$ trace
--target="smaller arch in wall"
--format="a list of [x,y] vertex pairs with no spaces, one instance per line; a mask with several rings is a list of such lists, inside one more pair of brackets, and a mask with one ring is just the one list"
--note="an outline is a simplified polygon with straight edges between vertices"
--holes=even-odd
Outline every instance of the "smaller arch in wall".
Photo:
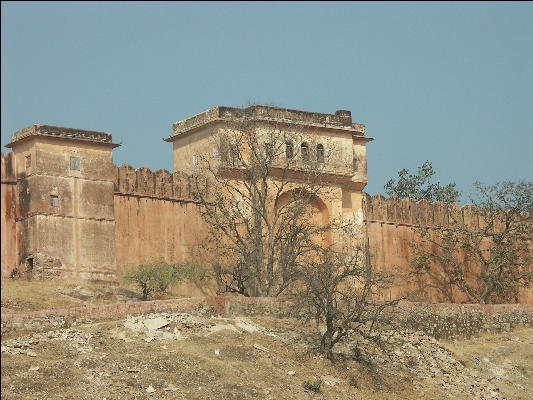
[[[293,189],[285,192],[280,195],[277,200],[277,207],[280,208],[284,206],[292,200],[293,196],[299,196],[301,192],[304,195],[309,195],[309,205],[311,213],[312,222],[318,226],[325,226],[329,224],[330,220],[329,210],[325,202],[317,196],[306,191],[301,191],[297,189]],[[328,245],[332,243],[332,238],[331,233],[329,230],[322,235],[323,242]]]
[[317,159],[317,163],[323,165],[325,162],[325,150],[323,145],[321,144],[317,144],[316,153]]
[[287,160],[291,160],[294,156],[294,149],[293,142],[289,140],[290,141],[286,141],[286,156]]
[[308,143],[304,142],[303,142],[300,147],[301,147],[301,156],[302,162],[306,162],[305,163],[310,161],[309,147]]

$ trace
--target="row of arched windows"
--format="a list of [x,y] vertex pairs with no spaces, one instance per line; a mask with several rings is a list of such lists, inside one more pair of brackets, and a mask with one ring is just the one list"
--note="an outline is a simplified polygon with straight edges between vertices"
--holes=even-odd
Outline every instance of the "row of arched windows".
[[[300,150],[301,154],[301,158],[303,162],[311,162],[309,144],[305,142],[303,142],[300,147],[302,148]],[[324,146],[321,144],[317,144],[316,149],[316,161],[322,165],[325,161],[325,155]],[[286,155],[287,159],[292,159],[294,156],[294,147],[292,142],[288,141],[286,144]]]

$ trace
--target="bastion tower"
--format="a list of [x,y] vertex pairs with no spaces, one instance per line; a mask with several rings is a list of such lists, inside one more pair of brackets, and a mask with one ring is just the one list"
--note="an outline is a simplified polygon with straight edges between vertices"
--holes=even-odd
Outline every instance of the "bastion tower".
[[275,129],[285,132],[287,151],[295,161],[291,171],[297,182],[299,176],[305,176],[305,165],[315,164],[322,177],[323,184],[329,185],[330,198],[320,199],[324,221],[341,218],[346,221],[351,219],[364,230],[363,221],[363,190],[367,183],[366,144],[374,139],[366,135],[366,125],[352,122],[351,112],[346,110],[337,110],[334,114],[320,113],[257,105],[253,105],[246,108],[218,106],[181,121],[174,123],[172,135],[164,140],[173,144],[174,171],[195,171],[198,167],[198,160],[218,154],[220,145],[213,138],[237,134],[233,123],[244,119],[255,127],[254,129],[267,135]]
[[35,275],[60,275],[66,277],[86,279],[107,279],[114,276],[116,264],[115,255],[114,180],[113,148],[120,146],[112,142],[112,137],[110,133],[35,124],[12,134],[12,142],[5,146],[13,150],[5,160],[3,175],[10,176],[16,181],[16,209],[15,242],[10,246],[19,267]]

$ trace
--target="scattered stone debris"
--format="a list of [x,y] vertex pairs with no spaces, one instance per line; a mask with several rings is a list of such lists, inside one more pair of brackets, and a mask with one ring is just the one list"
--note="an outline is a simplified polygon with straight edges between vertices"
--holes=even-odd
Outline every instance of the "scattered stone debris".
[[253,345],[254,348],[268,353],[269,351],[268,349],[260,345],[256,344]]
[[162,317],[156,317],[154,318],[144,319],[143,322],[145,326],[148,330],[157,330],[161,328],[165,327],[169,325],[169,321],[166,318]]
[[164,389],[164,391],[170,391],[174,392],[178,391],[178,388],[171,384],[168,384]]
[[81,353],[90,353],[94,348],[89,344],[89,340],[93,337],[91,334],[72,329],[60,329],[41,333],[36,333],[32,335],[27,335],[5,341],[1,348],[2,353],[13,354],[25,354],[35,358],[38,355],[30,349],[44,339],[59,340],[67,342],[70,347]]
[[[292,326],[277,326],[267,319],[265,326],[244,317],[227,318],[183,313],[153,313],[145,315],[128,317],[122,320],[67,328],[59,328],[2,340],[1,355],[21,356],[25,366],[12,377],[8,375],[2,388],[17,387],[20,379],[28,381],[50,374],[50,369],[41,358],[51,342],[60,343],[66,358],[74,353],[80,355],[74,363],[76,369],[84,366],[82,381],[94,388],[105,387],[111,377],[123,374],[114,386],[122,395],[117,392],[106,398],[135,398],[142,391],[141,397],[164,398],[193,398],[193,393],[183,391],[183,386],[167,377],[156,380],[147,373],[152,368],[166,368],[170,371],[190,371],[189,377],[200,387],[208,385],[219,388],[218,375],[208,372],[196,361],[192,361],[178,350],[183,345],[174,341],[190,340],[185,346],[195,342],[209,343],[207,361],[215,363],[228,362],[240,380],[233,390],[240,390],[251,373],[250,369],[232,364],[232,360],[258,360],[279,373],[278,379],[288,379],[283,385],[312,392],[323,392],[326,398],[332,390],[342,398],[346,390],[363,390],[366,382],[359,374],[363,365],[368,365],[380,376],[407,382],[420,394],[420,398],[431,398],[431,391],[437,387],[440,392],[449,397],[489,400],[505,399],[498,385],[516,367],[510,362],[497,362],[491,354],[480,356],[475,365],[469,367],[441,342],[422,332],[407,330],[383,332],[386,341],[393,344],[388,351],[382,352],[360,337],[335,346],[335,356],[347,361],[345,374],[336,374],[334,370],[320,369],[307,374],[294,360],[287,362],[282,355],[286,350],[318,361],[324,359],[319,355],[309,355],[309,344],[300,331]],[[109,339],[129,344],[133,352],[108,369]],[[167,361],[155,362],[145,360],[138,363],[137,348],[157,348],[169,357]],[[259,396],[271,397],[280,388],[270,389],[256,387],[251,398]],[[522,338],[511,336],[505,341],[519,345],[532,343],[531,337]],[[514,387],[526,393],[529,389],[517,383]],[[290,378],[300,377],[300,383]]]
[[323,375],[321,379],[323,383],[327,386],[335,386],[341,382],[341,379],[335,377],[331,375]]
[[[498,389],[488,380],[480,378],[477,373],[467,368],[459,361],[435,339],[420,331],[416,332],[406,330],[388,333],[388,342],[394,344],[394,350],[380,355],[375,353],[371,358],[385,374],[394,375],[407,379],[407,370],[414,379],[414,385],[419,388],[424,388],[427,379],[436,380],[443,390],[451,396],[455,395],[460,397],[467,394],[469,398],[498,400],[505,398],[498,393]],[[353,343],[363,350],[368,343],[361,341]],[[343,354],[347,357],[353,356],[353,351],[348,350]],[[323,376],[323,382],[327,385],[333,381]]]
[[150,394],[155,393],[155,390],[151,384],[146,390],[146,392]]

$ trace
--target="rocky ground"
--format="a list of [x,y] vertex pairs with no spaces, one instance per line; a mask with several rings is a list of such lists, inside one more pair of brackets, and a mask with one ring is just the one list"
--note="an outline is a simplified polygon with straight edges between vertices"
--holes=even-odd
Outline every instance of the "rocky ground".
[[1,337],[1,399],[226,399],[307,399],[311,398],[336,399],[533,399],[533,328],[521,328],[507,333],[481,336],[470,340],[438,341],[420,332],[405,331],[389,333],[389,341],[395,344],[388,352],[381,352],[363,341],[356,342],[362,353],[354,353],[354,342],[347,342],[338,347],[335,362],[323,359],[312,348],[312,327],[296,320],[263,315],[222,317],[211,315],[206,310],[193,313],[160,313],[137,316],[115,321],[81,323],[44,332],[8,332]]
[[114,285],[85,282],[82,284],[60,280],[40,281],[15,280],[2,278],[1,283],[1,306],[3,312],[33,311],[47,309],[53,309],[92,304],[103,304],[130,301],[140,301],[140,295],[135,292],[133,287],[125,287]]

